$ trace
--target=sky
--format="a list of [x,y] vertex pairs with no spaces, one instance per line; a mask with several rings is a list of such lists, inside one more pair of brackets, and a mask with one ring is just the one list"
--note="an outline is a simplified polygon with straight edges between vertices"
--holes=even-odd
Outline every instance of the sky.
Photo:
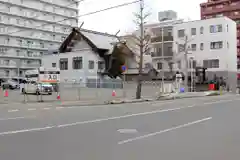
[[[115,9],[110,10],[95,14],[86,16],[80,16],[82,15],[99,10],[110,7],[129,2],[132,2],[136,0],[85,0],[79,3],[79,23],[84,22],[83,28],[107,33],[114,34],[120,30],[120,35],[124,35],[133,31],[137,28],[136,24],[134,22],[134,17],[133,13],[139,13],[139,3],[137,3]],[[151,14],[146,20],[147,23],[153,23],[158,21],[157,13],[160,11],[169,10],[175,10],[178,14],[178,18],[182,18],[186,20],[195,20],[200,19],[200,9],[199,4],[208,0],[163,0],[144,0],[145,6],[144,11]]]

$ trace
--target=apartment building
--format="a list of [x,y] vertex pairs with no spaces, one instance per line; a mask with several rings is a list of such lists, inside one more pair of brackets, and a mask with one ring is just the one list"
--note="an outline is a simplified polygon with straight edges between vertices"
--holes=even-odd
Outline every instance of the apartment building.
[[237,81],[237,43],[236,34],[237,36],[236,27],[236,23],[232,20],[226,17],[220,17],[218,18],[214,18],[202,20],[192,21],[186,22],[179,24],[175,24],[173,32],[173,39],[176,41],[173,44],[173,48],[176,52],[175,59],[177,62],[176,64],[178,69],[183,72],[186,68],[186,62],[184,56],[187,50],[187,55],[188,63],[191,58],[193,62],[192,65],[187,65],[196,68],[206,68],[206,78],[211,81],[215,76],[224,78],[232,91],[236,91]]
[[76,27],[78,24],[78,2],[75,0],[0,0],[0,78],[9,78],[18,77],[24,76],[24,72],[25,70],[39,67],[41,64],[41,56],[48,53],[58,49],[60,45],[65,39],[71,31],[72,27]]
[[[233,20],[237,23],[237,43],[238,61],[238,69],[240,69],[240,0],[208,0],[207,2],[203,3],[200,4],[201,10],[201,19],[213,18],[214,17],[226,16]],[[240,73],[239,75],[239,80],[240,78]]]
[[166,76],[167,76],[172,67],[172,63],[174,62],[173,57],[174,57],[173,48],[174,39],[173,36],[173,28],[175,25],[183,22],[183,20],[178,20],[172,19],[174,20],[164,20],[157,23],[152,24],[148,24],[144,26],[148,33],[149,32],[150,32],[151,38],[150,44],[152,59],[154,68],[159,72],[165,71],[164,72]]

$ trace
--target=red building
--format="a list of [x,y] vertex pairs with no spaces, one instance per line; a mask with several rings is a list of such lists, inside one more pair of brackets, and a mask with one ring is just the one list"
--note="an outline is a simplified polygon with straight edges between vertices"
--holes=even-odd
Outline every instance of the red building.
[[[238,60],[238,69],[240,69],[240,0],[208,0],[207,2],[203,3],[200,4],[201,12],[201,19],[214,18],[212,17],[226,16],[235,21],[236,21],[237,25],[237,42]],[[240,75],[239,76],[240,78]]]

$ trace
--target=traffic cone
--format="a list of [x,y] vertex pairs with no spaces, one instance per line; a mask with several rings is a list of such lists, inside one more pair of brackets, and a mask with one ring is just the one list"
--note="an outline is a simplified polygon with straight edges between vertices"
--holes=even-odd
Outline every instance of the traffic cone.
[[112,97],[115,97],[116,95],[116,93],[114,89],[112,92]]
[[62,99],[60,98],[60,94],[58,92],[57,99],[58,100]]
[[4,95],[4,97],[8,97],[9,95],[8,90],[5,90]]

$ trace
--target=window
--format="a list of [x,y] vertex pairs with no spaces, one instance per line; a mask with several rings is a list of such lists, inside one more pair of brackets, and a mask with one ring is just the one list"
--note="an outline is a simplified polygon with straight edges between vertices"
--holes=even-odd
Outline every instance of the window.
[[88,64],[88,68],[90,69],[94,69],[94,61],[90,60]]
[[4,60],[4,65],[9,65],[10,61],[11,60]]
[[179,30],[178,31],[178,37],[181,38],[185,36],[185,30],[183,29]]
[[211,25],[210,28],[210,33],[214,33],[221,32],[223,31],[222,26],[223,25]]
[[73,67],[72,65],[73,69],[82,69],[83,65],[83,61],[82,57],[73,57],[72,62]]
[[204,44],[202,42],[200,45],[200,50],[204,50]]
[[203,60],[203,67],[206,68],[219,68],[219,60],[217,59],[211,59],[209,60]]
[[196,28],[191,28],[191,35],[196,35]]
[[158,62],[157,65],[157,69],[159,70],[163,68],[161,67],[163,67],[161,62]]
[[203,34],[204,30],[204,27],[201,27],[200,30],[200,34]]
[[195,44],[191,44],[191,47],[192,51],[196,51],[197,45]]
[[182,44],[178,44],[178,51],[179,53],[184,51],[184,45]]
[[59,62],[60,70],[68,70],[68,59],[66,58],[60,58]]
[[10,73],[10,71],[8,70],[3,71],[5,72],[5,76],[8,77]]
[[64,41],[66,37],[64,36],[62,36],[61,39],[61,41]]
[[218,41],[216,42],[211,42],[210,44],[210,48],[213,49],[219,49],[223,48],[223,42],[222,41]]
[[43,48],[44,48],[44,43],[40,42],[40,47]]
[[56,67],[56,63],[52,63],[52,67],[55,68]]
[[27,51],[27,56],[29,57],[33,57],[33,52],[31,51]]
[[19,56],[20,56],[20,50],[16,50],[16,55]]
[[98,69],[100,69],[101,70],[105,68],[104,63],[103,61],[99,61],[98,64]]

